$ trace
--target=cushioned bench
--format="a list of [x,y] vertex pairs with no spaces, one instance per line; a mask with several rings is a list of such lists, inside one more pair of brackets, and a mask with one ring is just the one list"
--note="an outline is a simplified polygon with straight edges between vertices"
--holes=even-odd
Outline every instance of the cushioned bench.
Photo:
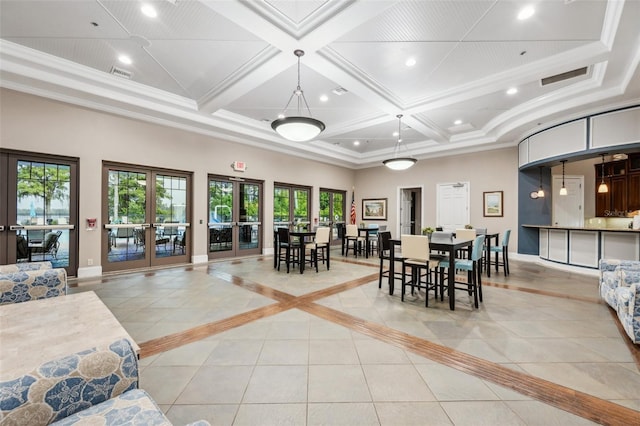
[[25,270],[20,270],[13,272],[0,272],[0,304],[17,303],[63,295],[67,294],[67,275],[65,269],[61,268],[43,268],[45,269]]
[[601,259],[599,264],[600,276],[600,281],[599,288],[601,297],[614,309],[625,331],[634,343],[640,344],[640,261],[635,261],[608,259]]
[[[0,383],[0,423],[10,425],[24,425],[35,426],[52,424],[59,425],[98,425],[172,425],[149,395],[138,387],[138,365],[136,355],[129,341],[123,339],[114,342],[105,347],[96,347],[44,363],[34,370],[22,376]],[[191,424],[201,426],[210,425],[205,421],[199,421]]]

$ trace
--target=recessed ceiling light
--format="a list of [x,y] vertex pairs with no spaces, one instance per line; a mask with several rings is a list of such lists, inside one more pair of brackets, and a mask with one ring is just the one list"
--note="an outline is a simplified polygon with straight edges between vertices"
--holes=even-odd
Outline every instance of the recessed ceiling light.
[[513,95],[517,93],[518,91],[518,89],[514,87],[510,88],[509,88],[506,93],[509,95]]
[[520,20],[525,20],[531,17],[535,13],[535,9],[530,5],[529,5],[525,7],[518,13],[517,18]]
[[415,65],[416,65],[416,59],[412,57],[406,60],[405,64],[407,67],[411,67]]
[[120,55],[118,58],[118,60],[122,63],[129,65],[132,64],[132,61],[130,57],[126,55]]
[[456,125],[458,125],[462,124],[462,120],[458,119],[454,121],[455,126]]
[[359,146],[360,145],[360,141],[357,140],[353,142],[354,147],[355,146]]
[[143,4],[141,7],[141,12],[146,16],[152,18],[156,18],[157,16],[157,12],[153,6],[149,4]]
[[321,95],[320,97],[320,101],[323,102],[327,102],[329,98],[328,97],[327,95]]
[[400,134],[396,131],[394,132],[393,132],[392,136],[395,137],[396,137]]

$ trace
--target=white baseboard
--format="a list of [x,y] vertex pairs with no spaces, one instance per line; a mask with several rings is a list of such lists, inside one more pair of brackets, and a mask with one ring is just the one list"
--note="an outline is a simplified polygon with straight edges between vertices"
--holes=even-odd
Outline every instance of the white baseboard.
[[206,255],[195,255],[191,257],[191,261],[193,264],[197,264],[206,263],[209,261],[208,255],[204,254]]
[[88,267],[82,267],[78,268],[77,274],[77,278],[81,278],[98,277],[102,275],[102,267],[100,266],[92,266]]
[[546,260],[542,259],[536,255],[530,255],[515,253],[509,253],[509,259],[533,263],[543,266],[556,269],[563,270],[563,271],[581,274],[592,276],[599,276],[599,270],[590,268],[564,264]]

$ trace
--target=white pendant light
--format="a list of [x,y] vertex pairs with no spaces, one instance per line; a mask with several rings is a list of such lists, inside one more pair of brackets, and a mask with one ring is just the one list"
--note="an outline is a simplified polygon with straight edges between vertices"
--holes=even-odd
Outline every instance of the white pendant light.
[[537,193],[538,198],[544,198],[545,196],[545,195],[542,184],[542,172],[543,166],[541,166],[539,167],[540,171],[539,188],[539,189]]
[[562,186],[559,192],[559,195],[567,195],[567,190],[565,186],[565,163],[568,161],[566,160],[561,160],[562,164]]
[[601,178],[602,178],[601,182],[598,188],[598,193],[608,193],[608,187],[605,182],[604,180],[605,172],[605,158],[606,152],[605,154],[601,154],[602,156],[602,174]]
[[[298,83],[289,100],[284,109],[283,114],[286,113],[287,109],[293,98],[295,96],[297,100],[297,116],[291,116],[277,119],[272,122],[271,127],[279,134],[286,139],[297,142],[301,142],[308,141],[318,136],[325,128],[324,123],[311,117],[311,113],[305,97],[300,85],[300,57],[304,55],[304,51],[298,49],[293,52],[298,58]],[[300,116],[303,103],[309,113],[309,117]]]
[[394,157],[390,159],[383,161],[383,164],[390,169],[395,170],[405,170],[413,166],[417,161],[417,159],[410,157],[398,157],[400,148],[400,145],[402,141],[401,136],[401,122],[402,114],[398,114],[396,117],[398,118],[398,139],[396,145],[394,149]]

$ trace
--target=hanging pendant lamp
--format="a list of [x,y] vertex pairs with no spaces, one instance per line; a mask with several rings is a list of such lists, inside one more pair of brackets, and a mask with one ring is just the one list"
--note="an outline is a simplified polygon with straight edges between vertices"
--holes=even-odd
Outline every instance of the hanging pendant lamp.
[[544,198],[545,196],[545,195],[542,184],[542,172],[543,166],[540,166],[539,168],[540,174],[539,185],[539,189],[537,193],[538,198]]
[[598,188],[598,193],[608,193],[608,187],[604,180],[605,172],[605,158],[606,152],[605,154],[601,154],[602,156],[602,170],[601,177],[602,179],[600,184]]
[[559,192],[559,195],[567,195],[567,190],[565,186],[565,163],[568,161],[566,160],[561,160],[562,164],[562,186]]
[[399,157],[400,146],[402,141],[401,136],[401,119],[403,116],[401,113],[396,116],[398,119],[398,139],[396,145],[394,149],[394,156],[392,159],[384,160],[383,164],[390,169],[395,170],[405,170],[413,166],[417,161],[417,159],[410,157]]
[[[300,57],[304,55],[304,51],[298,49],[293,52],[298,57],[297,72],[298,78],[297,85],[284,109],[283,113],[284,117],[275,120],[271,123],[271,127],[279,134],[286,139],[291,141],[300,142],[309,141],[319,135],[325,128],[324,123],[311,117],[310,109],[300,85]],[[297,116],[287,116],[285,114],[294,96],[297,98]],[[301,111],[304,104],[309,114],[309,117],[302,116]]]

